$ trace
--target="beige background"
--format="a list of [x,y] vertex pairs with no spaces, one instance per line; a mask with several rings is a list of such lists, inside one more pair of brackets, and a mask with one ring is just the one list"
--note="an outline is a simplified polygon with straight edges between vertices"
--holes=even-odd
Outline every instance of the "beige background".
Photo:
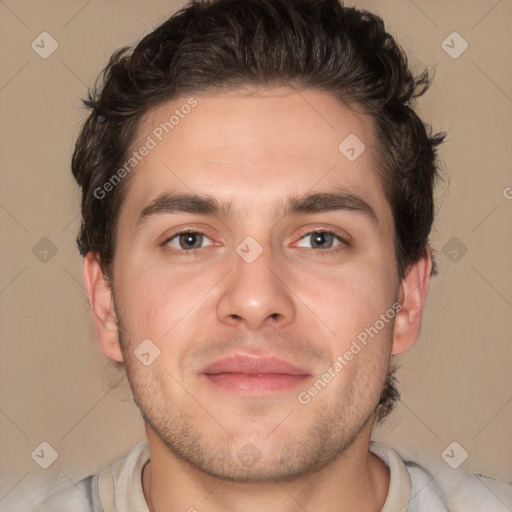
[[[1,45],[0,112],[2,180],[0,210],[3,251],[1,263],[0,296],[2,309],[0,422],[1,448],[0,508],[9,509],[10,500],[21,491],[30,497],[35,479],[43,486],[65,486],[114,462],[145,436],[141,421],[124,378],[110,369],[97,346],[81,278],[81,260],[74,244],[79,221],[79,197],[69,170],[71,151],[84,113],[79,102],[115,48],[134,42],[182,5],[184,1],[55,1],[0,0]],[[449,177],[437,190],[438,212],[431,240],[437,248],[440,273],[431,285],[421,336],[413,350],[401,357],[402,404],[375,436],[407,454],[424,453],[437,460],[451,441],[456,441],[470,454],[462,467],[512,481],[511,333],[512,329],[512,222],[511,128],[512,92],[510,60],[512,5],[511,0],[433,1],[367,1],[356,4],[383,15],[389,29],[412,56],[413,65],[437,70],[432,91],[420,102],[420,111],[436,130],[447,130],[450,136],[440,152]],[[49,32],[60,46],[48,59],[42,59],[30,46],[42,31]],[[41,469],[30,456],[43,440],[49,443],[60,455],[48,469]],[[455,30],[470,44],[467,50],[455,60],[445,52],[440,43]],[[43,263],[32,250],[43,236],[51,240],[58,252]],[[454,262],[453,244],[467,247],[467,253]]]

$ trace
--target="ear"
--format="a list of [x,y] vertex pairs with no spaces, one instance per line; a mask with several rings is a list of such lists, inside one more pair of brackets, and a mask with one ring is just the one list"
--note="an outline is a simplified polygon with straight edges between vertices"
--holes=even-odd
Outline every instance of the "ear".
[[98,343],[103,353],[109,358],[119,362],[123,360],[122,352],[119,340],[117,318],[115,313],[112,292],[110,284],[104,275],[100,265],[99,256],[90,252],[84,257],[83,270],[83,276],[86,290],[93,314],[94,322]]
[[399,293],[399,301],[402,307],[395,317],[392,354],[398,354],[406,351],[411,348],[418,337],[421,329],[422,312],[430,281],[430,277],[432,266],[431,254],[427,247],[427,255],[414,264],[410,265],[402,281]]

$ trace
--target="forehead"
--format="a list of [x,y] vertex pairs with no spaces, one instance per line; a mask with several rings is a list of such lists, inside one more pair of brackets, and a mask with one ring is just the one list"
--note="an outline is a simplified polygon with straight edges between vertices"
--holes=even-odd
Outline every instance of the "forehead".
[[275,210],[275,205],[285,196],[301,195],[308,191],[325,191],[342,186],[346,190],[362,196],[378,210],[384,208],[382,188],[375,167],[377,161],[372,118],[344,104],[329,94],[308,89],[300,91],[285,87],[255,91],[238,90],[220,94],[182,96],[153,109],[141,120],[132,151],[136,151],[146,144],[151,147],[137,165],[131,177],[125,201],[130,211],[141,211],[162,193],[179,191],[188,193],[214,195],[221,201],[237,202],[236,213],[243,216],[245,210],[257,206],[263,211],[267,205]]

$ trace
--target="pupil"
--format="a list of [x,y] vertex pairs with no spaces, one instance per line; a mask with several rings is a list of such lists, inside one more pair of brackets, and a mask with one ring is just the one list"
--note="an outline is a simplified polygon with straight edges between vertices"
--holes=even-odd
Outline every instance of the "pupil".
[[[182,246],[185,246],[185,248],[197,248],[201,246],[201,235],[197,233],[185,233],[187,234],[182,234],[180,237],[180,242]],[[197,244],[198,240],[199,238],[199,244],[198,242]],[[191,244],[189,245],[187,247],[187,244]]]
[[[317,232],[313,237],[313,245],[315,246],[319,244],[320,244],[319,247],[325,247],[324,243],[326,242],[326,237],[328,241],[332,238],[332,234],[324,232]],[[330,247],[331,244],[326,244]]]

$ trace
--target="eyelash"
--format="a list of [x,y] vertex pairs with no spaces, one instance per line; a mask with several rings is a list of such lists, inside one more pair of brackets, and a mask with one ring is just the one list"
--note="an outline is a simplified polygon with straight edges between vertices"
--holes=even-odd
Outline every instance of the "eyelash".
[[[300,240],[310,235],[318,233],[325,233],[332,234],[340,243],[340,245],[334,248],[328,249],[312,249],[313,253],[317,255],[327,255],[346,247],[351,246],[347,239],[330,230],[322,229],[314,229],[302,234]],[[177,232],[163,242],[162,245],[165,248],[170,241],[179,236],[185,234],[199,234],[209,238],[207,234],[198,230],[189,229]],[[198,251],[204,248],[185,250],[172,248],[172,251],[180,255],[196,256]]]

